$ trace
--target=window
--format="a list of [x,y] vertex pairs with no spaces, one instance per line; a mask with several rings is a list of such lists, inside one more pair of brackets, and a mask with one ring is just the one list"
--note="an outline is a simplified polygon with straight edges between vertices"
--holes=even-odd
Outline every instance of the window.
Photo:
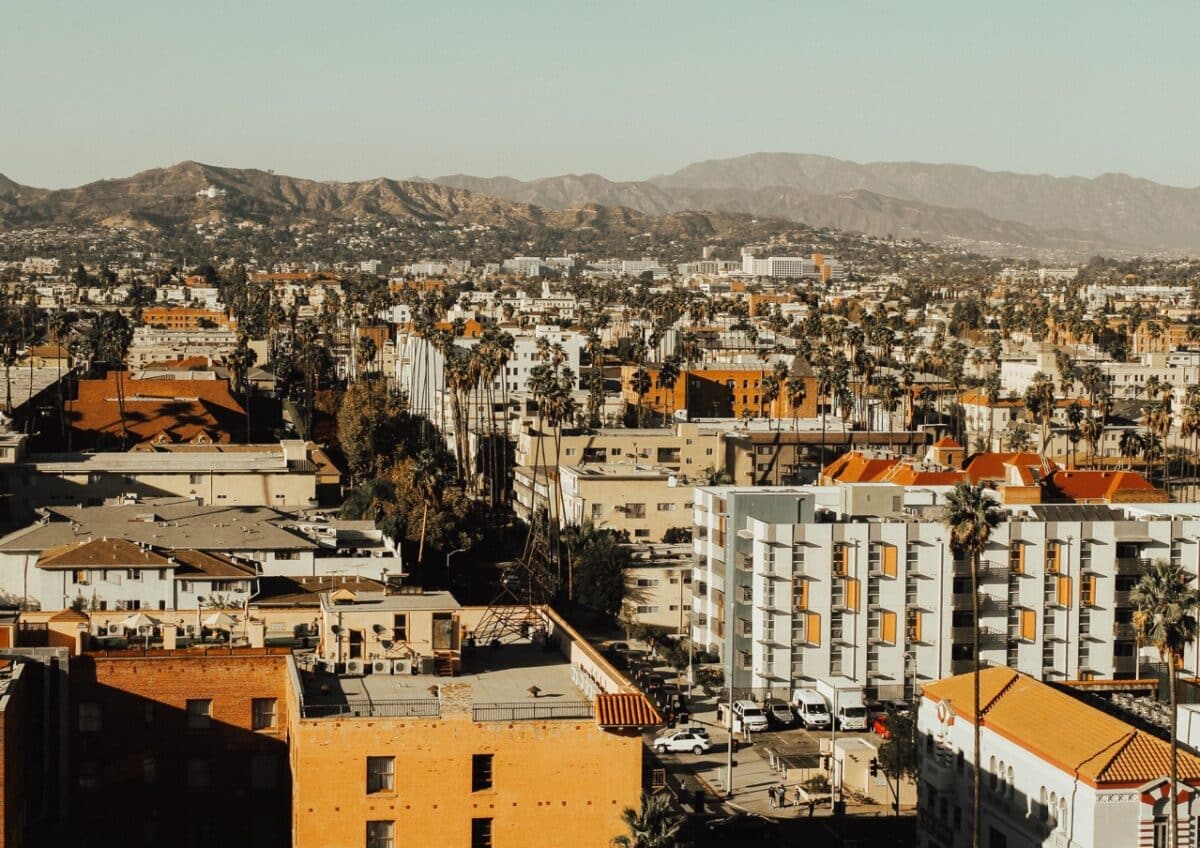
[[276,725],[277,700],[273,698],[257,698],[252,700],[252,729],[257,730],[274,729]]
[[394,614],[393,618],[392,639],[397,642],[407,642],[407,618],[406,614]]
[[188,699],[186,704],[188,725],[189,729],[208,729],[211,725],[212,701],[207,699]]
[[640,588],[645,588],[656,587],[660,585],[660,580],[655,578],[638,578],[636,585]]
[[93,703],[81,703],[79,706],[79,713],[78,717],[79,725],[79,731],[86,733],[93,733],[101,731],[101,708],[99,704]]
[[472,758],[472,791],[476,792],[493,788],[493,754],[474,754]]
[[656,605],[637,605],[636,609],[637,615],[649,615],[658,613],[660,607]]
[[142,578],[140,569],[127,569],[127,579],[133,581],[140,581]]
[[202,485],[204,481],[204,475],[202,474],[194,473],[189,475],[189,485]]
[[254,790],[269,790],[277,788],[278,777],[277,761],[275,755],[262,754],[254,756],[251,762],[251,785]]
[[386,756],[367,757],[367,790],[368,794],[383,792],[389,792],[394,790],[394,757]]
[[492,848],[492,828],[493,818],[473,818],[471,832],[471,848]]
[[666,512],[675,511],[677,507],[677,504],[670,502],[659,502],[657,505],[657,511],[662,512]]
[[99,785],[98,768],[95,761],[83,761],[79,763],[78,773],[78,784],[81,789],[90,789],[95,788]]
[[187,784],[189,788],[197,789],[208,788],[211,783],[211,777],[210,764],[208,760],[195,758],[187,761]]
[[604,505],[600,503],[593,503],[591,506],[591,517],[596,520],[603,518],[604,512]]
[[887,644],[896,644],[896,613],[892,611],[885,611],[880,612],[880,639]]
[[368,821],[366,825],[366,842],[367,848],[394,848],[394,821]]
[[80,585],[86,585],[89,583],[88,576],[88,572],[85,570],[74,570],[72,573],[72,583]]

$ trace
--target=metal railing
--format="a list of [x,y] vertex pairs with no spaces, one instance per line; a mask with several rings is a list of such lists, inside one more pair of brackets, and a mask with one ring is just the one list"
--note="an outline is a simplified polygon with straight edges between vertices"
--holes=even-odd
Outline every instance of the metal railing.
[[594,717],[594,705],[590,702],[568,702],[548,703],[512,702],[510,703],[493,703],[477,704],[472,707],[472,717],[475,722],[555,719],[589,719]]
[[435,698],[429,699],[406,699],[384,700],[354,699],[339,703],[320,704],[306,703],[302,705],[302,718],[436,718],[440,716],[440,702]]

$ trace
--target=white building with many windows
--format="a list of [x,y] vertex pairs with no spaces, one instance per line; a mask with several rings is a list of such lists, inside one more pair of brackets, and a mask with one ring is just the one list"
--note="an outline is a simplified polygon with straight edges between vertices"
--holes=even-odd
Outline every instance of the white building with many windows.
[[[880,699],[903,697],[922,685],[970,668],[972,631],[970,563],[954,559],[940,513],[948,487],[907,488],[886,484],[856,484],[837,487],[697,487],[694,500],[693,639],[732,663],[733,686],[762,695],[782,695],[818,679],[846,676]],[[1006,505],[1006,520],[995,529],[979,570],[983,661],[1051,681],[1134,677],[1138,673],[1129,593],[1152,560],[1172,559],[1196,574],[1200,547],[1200,504],[1060,505]],[[1196,669],[1196,645],[1185,656],[1185,668]]]
[[[1200,786],[1200,758],[1181,750],[1179,757],[1180,783],[1170,792],[1169,743],[1085,703],[1066,692],[1004,667],[981,671],[980,696],[983,718],[980,728],[981,797],[980,844],[987,846],[1048,846],[1078,848],[1168,848],[1171,797],[1177,803],[1179,848],[1194,848],[1197,844],[1196,816],[1200,813],[1195,787]],[[918,712],[918,844],[924,848],[955,848],[972,845],[974,713],[973,674],[963,674],[926,685]]]

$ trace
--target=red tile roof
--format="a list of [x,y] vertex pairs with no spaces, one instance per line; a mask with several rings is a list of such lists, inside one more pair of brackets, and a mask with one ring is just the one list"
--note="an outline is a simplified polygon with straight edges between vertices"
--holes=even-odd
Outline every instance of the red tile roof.
[[[170,379],[131,379],[126,374],[122,380],[125,400],[125,424],[131,443],[140,443],[165,434],[168,441],[189,442],[204,433],[216,442],[230,442],[233,434],[244,429],[244,410],[234,398],[226,380],[181,381]],[[69,404],[68,416],[83,445],[94,445],[103,441],[119,442],[122,434],[121,411],[117,398],[116,373],[102,380],[79,380],[77,398]]]
[[[1006,466],[1011,465],[1022,468],[1033,467],[1042,468],[1042,459],[1039,454],[1030,452],[998,453],[987,452],[977,454],[968,461],[965,468],[966,475],[975,485],[984,482],[1004,482],[1008,476]],[[1058,467],[1050,463],[1052,470]]]
[[1055,497],[1073,501],[1098,501],[1119,502],[1123,501],[1164,502],[1168,500],[1166,493],[1152,484],[1137,472],[1127,471],[1081,470],[1058,470],[1051,475],[1048,482]]
[[663,719],[642,693],[601,693],[596,696],[596,718],[599,726],[616,728],[627,727],[645,727],[661,724]]
[[66,569],[96,567],[129,568],[165,568],[170,565],[166,558],[152,550],[146,549],[120,538],[100,538],[65,544],[45,550],[38,559],[37,567],[47,569]]
[[[1012,670],[993,667],[980,671],[981,701],[983,705],[983,727],[1025,749],[1052,766],[1079,778],[1092,787],[1138,787],[1169,774],[1169,744],[1079,700],[1070,694]],[[948,701],[956,717],[969,723],[973,722],[972,674],[966,673],[925,685],[923,695],[932,702]],[[1200,783],[1200,758],[1181,750],[1179,754],[1180,778],[1192,784]]]
[[961,448],[962,446],[952,437],[948,435],[945,435],[932,445],[935,448]]

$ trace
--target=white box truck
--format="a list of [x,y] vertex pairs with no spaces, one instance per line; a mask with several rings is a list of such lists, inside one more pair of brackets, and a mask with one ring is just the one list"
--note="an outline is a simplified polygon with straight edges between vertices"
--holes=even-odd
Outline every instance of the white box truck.
[[830,713],[837,729],[865,731],[867,727],[867,711],[864,704],[862,686],[849,678],[836,677],[832,678],[818,678],[816,682],[816,690],[825,699],[829,706]]

